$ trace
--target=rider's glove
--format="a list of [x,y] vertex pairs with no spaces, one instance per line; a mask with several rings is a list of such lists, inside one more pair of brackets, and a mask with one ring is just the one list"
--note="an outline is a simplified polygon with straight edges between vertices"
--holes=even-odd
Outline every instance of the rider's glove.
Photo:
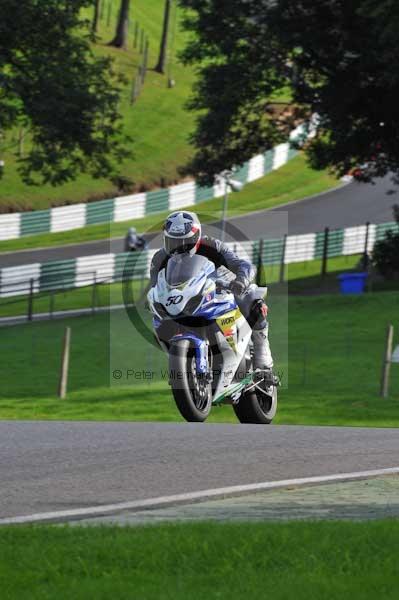
[[230,289],[235,296],[242,296],[246,291],[248,289],[249,283],[247,279],[243,277],[236,277],[236,278],[230,285]]

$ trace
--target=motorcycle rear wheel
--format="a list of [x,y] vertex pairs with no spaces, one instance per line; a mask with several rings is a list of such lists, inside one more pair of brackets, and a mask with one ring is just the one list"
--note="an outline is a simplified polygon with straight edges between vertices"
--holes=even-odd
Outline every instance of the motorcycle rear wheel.
[[172,345],[169,352],[169,360],[170,384],[172,388],[172,392],[178,409],[183,418],[189,422],[204,422],[208,416],[210,412],[212,404],[212,392],[210,383],[205,378],[202,380],[197,376],[196,369],[195,352],[188,340],[180,340]]
[[240,423],[263,424],[270,424],[275,416],[277,409],[277,404],[278,400],[277,395],[277,388],[273,387],[272,395],[268,396],[264,395],[261,391],[256,392],[256,387],[243,395],[238,404],[232,406]]

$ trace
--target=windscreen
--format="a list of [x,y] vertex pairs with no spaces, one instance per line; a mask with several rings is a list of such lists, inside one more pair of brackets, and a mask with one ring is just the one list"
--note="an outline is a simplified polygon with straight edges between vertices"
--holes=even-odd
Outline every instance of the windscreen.
[[199,274],[209,263],[208,259],[202,256],[195,255],[193,256],[186,254],[184,255],[177,255],[170,258],[167,265],[166,274],[166,280],[169,285],[173,286],[177,286],[185,283],[193,277]]

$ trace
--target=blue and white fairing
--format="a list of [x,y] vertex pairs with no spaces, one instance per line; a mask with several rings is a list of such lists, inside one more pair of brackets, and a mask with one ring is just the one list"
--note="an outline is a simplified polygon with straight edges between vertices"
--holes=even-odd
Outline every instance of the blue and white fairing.
[[199,303],[194,306],[190,305],[189,315],[205,318],[211,320],[237,307],[233,294],[217,294],[215,282],[216,278],[216,272],[214,264],[206,258],[201,256],[190,257],[177,255],[169,260],[167,267],[159,272],[156,286],[149,291],[148,298],[151,311],[162,320],[162,316],[157,313],[156,304],[161,304],[171,318],[185,314],[187,305],[190,300],[197,298]]
[[[218,397],[231,384],[238,367],[247,349],[251,333],[250,328],[245,318],[241,315],[233,294],[227,291],[217,292],[215,283],[217,276],[215,265],[205,257],[199,256],[178,255],[170,258],[166,269],[162,269],[158,275],[157,285],[148,292],[148,299],[153,318],[156,331],[167,318],[172,320],[184,317],[197,317],[216,322],[220,329],[220,339],[223,362],[222,375],[215,391],[214,399]],[[183,330],[168,341],[172,344],[174,339],[189,339],[195,350],[197,373],[205,373],[209,370],[208,359],[208,341],[203,339],[191,331]],[[165,311],[169,316],[165,318]]]

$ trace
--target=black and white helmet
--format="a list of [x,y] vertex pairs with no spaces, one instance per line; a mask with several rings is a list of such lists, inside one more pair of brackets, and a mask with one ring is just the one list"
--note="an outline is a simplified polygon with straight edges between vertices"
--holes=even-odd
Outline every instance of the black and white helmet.
[[201,236],[201,224],[196,214],[191,212],[182,211],[178,211],[170,214],[167,219],[164,226],[164,250],[170,255],[176,253],[188,253],[193,256],[199,247]]

